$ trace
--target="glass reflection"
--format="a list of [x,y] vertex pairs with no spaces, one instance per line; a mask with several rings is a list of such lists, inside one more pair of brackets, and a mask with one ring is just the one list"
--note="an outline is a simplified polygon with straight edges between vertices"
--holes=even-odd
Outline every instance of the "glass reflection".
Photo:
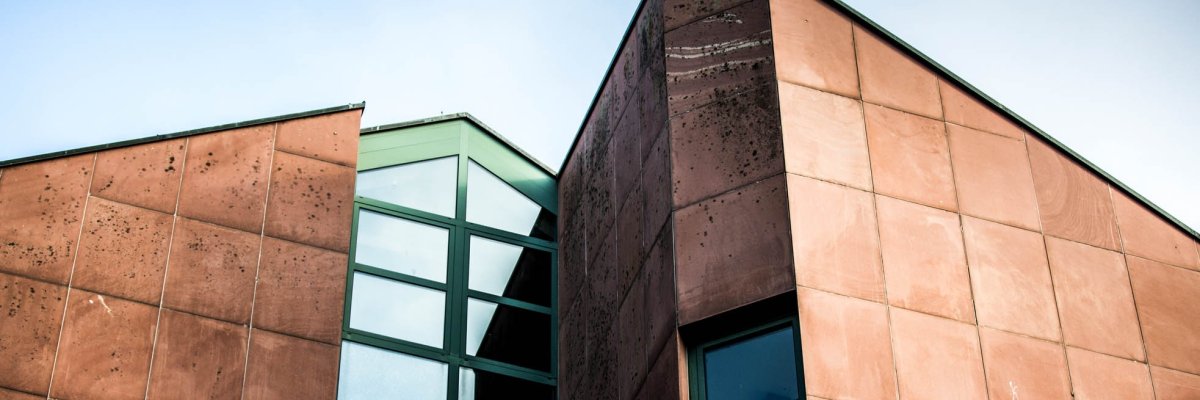
[[470,242],[469,273],[469,288],[475,290],[499,296],[503,296],[550,307],[550,281],[551,253],[471,235]]
[[468,299],[466,338],[467,354],[548,372],[550,365],[550,316],[546,314],[480,300]]
[[459,389],[459,400],[505,400],[514,398],[536,400],[550,400],[554,398],[555,391],[553,387],[485,371],[466,368],[460,368]]
[[355,262],[443,283],[446,279],[449,236],[449,230],[443,228],[394,217],[364,209],[359,212],[356,243]]
[[727,400],[754,400],[795,399],[799,398],[798,378],[795,359],[793,329],[790,325],[789,326],[707,350],[704,355],[705,369],[704,373],[707,398]]
[[393,166],[361,172],[357,175],[356,186],[356,194],[362,196],[449,217],[454,217],[456,208],[457,168],[457,156],[441,158]]
[[467,221],[527,236],[531,234],[542,208],[527,197],[473,161],[468,165]]
[[445,296],[444,292],[362,273],[354,272],[351,303],[350,327],[356,329],[384,335],[425,345],[442,348],[443,340]]
[[341,362],[339,377],[338,398],[343,400],[356,399],[371,400],[393,398],[398,394],[404,394],[404,398],[421,399],[442,399],[446,397],[448,374],[448,366],[443,363],[347,341],[342,341]]

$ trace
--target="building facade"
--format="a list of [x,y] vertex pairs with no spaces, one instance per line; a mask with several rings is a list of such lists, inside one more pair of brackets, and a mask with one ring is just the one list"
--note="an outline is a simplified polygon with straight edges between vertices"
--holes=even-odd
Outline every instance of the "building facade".
[[788,0],[711,1],[649,0],[642,2],[563,164],[556,174],[467,113],[360,129],[362,103],[0,163],[0,399],[299,399],[303,398],[532,399],[963,399],[967,398],[1200,399],[1200,236],[923,55],[837,1]]

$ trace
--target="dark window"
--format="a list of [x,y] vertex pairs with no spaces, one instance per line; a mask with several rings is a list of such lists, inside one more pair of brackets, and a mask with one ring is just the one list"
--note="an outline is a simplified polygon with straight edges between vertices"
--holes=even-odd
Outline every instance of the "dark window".
[[703,378],[705,397],[710,400],[768,400],[799,399],[799,390],[793,328],[790,324],[702,349]]

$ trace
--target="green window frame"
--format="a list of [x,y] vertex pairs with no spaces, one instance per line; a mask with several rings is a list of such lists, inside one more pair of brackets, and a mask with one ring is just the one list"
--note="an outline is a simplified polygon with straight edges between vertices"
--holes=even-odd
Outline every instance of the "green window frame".
[[[377,169],[457,155],[457,184],[455,216],[449,217],[355,194],[342,332],[342,340],[446,363],[448,370],[447,399],[458,399],[460,367],[496,374],[544,385],[554,390],[557,380],[557,247],[555,229],[557,214],[557,192],[555,176],[472,118],[457,115],[447,119],[365,129],[360,145],[358,173]],[[350,323],[355,273],[361,273],[444,292],[446,297],[442,347],[438,348],[352,328]],[[443,283],[358,263],[359,216],[364,210],[449,230],[446,279]],[[546,371],[467,354],[467,315],[468,299],[476,299],[547,316],[549,320],[549,361]],[[468,287],[470,243],[472,235],[549,254],[549,304],[543,305],[474,290]],[[539,227],[548,233],[546,238],[522,235],[467,221],[468,163],[473,161],[543,208]]]
[[773,333],[780,329],[790,328],[792,344],[792,356],[795,363],[795,379],[799,398],[805,398],[805,393],[799,319],[796,307],[794,292],[769,299],[715,316],[681,329],[686,347],[689,398],[693,400],[709,400],[708,392],[706,356],[710,351],[741,343]]

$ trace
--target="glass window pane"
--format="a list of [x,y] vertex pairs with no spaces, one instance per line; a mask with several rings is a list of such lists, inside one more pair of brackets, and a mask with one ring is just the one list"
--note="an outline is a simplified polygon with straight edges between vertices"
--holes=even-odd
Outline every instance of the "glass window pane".
[[411,399],[444,399],[446,395],[448,376],[448,366],[444,363],[347,341],[342,341],[338,394],[338,398],[343,400],[358,399],[370,400],[395,398],[400,394]]
[[472,235],[470,240],[469,275],[469,288],[494,295],[512,298],[549,307],[551,285],[550,280],[551,258],[550,253]]
[[435,281],[444,283],[446,279],[447,262],[449,241],[449,230],[443,228],[394,217],[364,209],[359,212],[354,260],[358,263]]
[[550,400],[554,399],[555,391],[553,387],[500,374],[491,373],[486,371],[466,368],[460,368],[459,389],[459,400],[504,400],[511,399]]
[[468,168],[467,221],[527,236],[531,234],[542,208],[534,202],[482,167],[471,160]]
[[362,273],[355,272],[353,282],[351,304],[350,327],[361,330],[440,348],[443,343],[445,296],[444,292]]
[[550,315],[475,299],[468,299],[468,307],[466,333],[467,354],[548,372],[550,365]]
[[356,186],[356,194],[362,196],[453,218],[456,210],[457,166],[457,156],[441,158],[393,166],[361,172],[357,175]]
[[705,368],[704,375],[707,398],[728,400],[793,399],[799,398],[798,382],[792,326],[779,329],[706,350],[704,357]]

